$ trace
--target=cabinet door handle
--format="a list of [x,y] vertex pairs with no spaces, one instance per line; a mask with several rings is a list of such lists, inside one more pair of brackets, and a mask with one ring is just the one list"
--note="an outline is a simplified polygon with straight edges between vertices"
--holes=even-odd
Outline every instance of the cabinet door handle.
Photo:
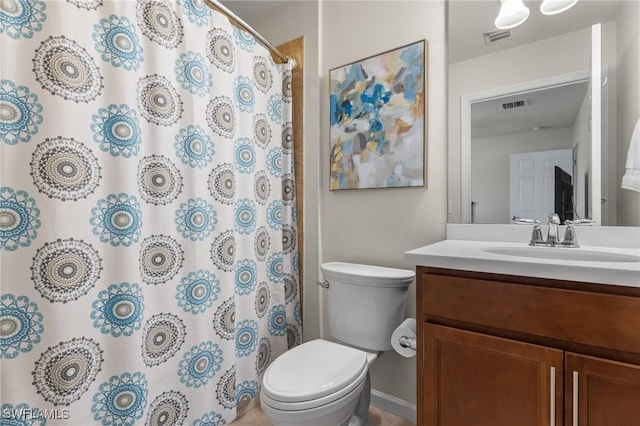
[[550,426],[555,426],[555,422],[556,412],[555,413],[556,406],[555,402],[556,398],[556,368],[552,366],[550,369]]
[[578,426],[578,386],[579,374],[577,371],[573,371],[573,404],[572,406],[573,426]]

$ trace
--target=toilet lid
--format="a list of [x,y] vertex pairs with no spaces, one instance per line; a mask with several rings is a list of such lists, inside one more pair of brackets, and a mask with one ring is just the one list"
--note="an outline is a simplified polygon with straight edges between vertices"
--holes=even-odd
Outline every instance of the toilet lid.
[[330,262],[320,265],[323,273],[329,282],[336,280],[357,285],[364,285],[370,287],[394,287],[407,288],[414,280],[416,271],[368,265],[357,264],[338,262]]
[[281,355],[269,366],[263,378],[262,391],[273,400],[284,402],[299,402],[317,399],[339,391],[353,382],[363,371],[367,365],[366,353],[360,350],[323,340],[318,339],[303,344],[288,351]]

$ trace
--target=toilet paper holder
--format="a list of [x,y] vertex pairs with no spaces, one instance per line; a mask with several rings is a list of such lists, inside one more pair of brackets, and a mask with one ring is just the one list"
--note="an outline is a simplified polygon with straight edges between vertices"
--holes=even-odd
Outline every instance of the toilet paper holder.
[[391,338],[391,345],[394,351],[405,358],[411,358],[416,356],[417,352],[416,322],[415,318],[406,318],[393,332]]
[[402,347],[407,348],[414,349],[412,350],[417,350],[417,342],[415,337],[408,337],[404,335],[399,338],[399,343]]

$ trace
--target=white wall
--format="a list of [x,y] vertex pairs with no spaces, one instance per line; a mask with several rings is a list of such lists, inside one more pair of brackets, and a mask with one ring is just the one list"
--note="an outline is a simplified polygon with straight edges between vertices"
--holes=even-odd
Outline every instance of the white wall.
[[618,53],[618,120],[619,148],[617,154],[618,175],[615,180],[615,185],[618,192],[618,224],[626,226],[640,226],[640,193],[619,188],[624,171],[630,138],[636,122],[640,117],[640,31],[639,27],[640,17],[640,2],[636,1],[623,2],[617,22]]
[[[324,1],[322,5],[322,76],[320,160],[322,261],[347,261],[413,269],[413,265],[406,264],[403,259],[403,251],[444,239],[446,215],[446,82],[445,5],[443,1]],[[328,70],[379,53],[417,41],[425,38],[428,43],[427,125],[428,151],[427,157],[428,173],[426,188],[414,188],[371,190],[329,191],[329,160]],[[392,352],[384,354],[372,367],[372,388],[410,402],[416,403],[416,360],[403,358]],[[407,307],[407,316],[415,316],[415,289],[412,284]]]
[[[510,154],[572,148],[572,127],[554,129],[545,129],[515,134],[473,139],[471,145],[472,168],[471,173],[471,186],[472,200],[478,203],[474,210],[474,223],[508,223],[510,211],[509,200],[509,187],[510,183],[509,168]],[[571,170],[566,171],[571,174]]]

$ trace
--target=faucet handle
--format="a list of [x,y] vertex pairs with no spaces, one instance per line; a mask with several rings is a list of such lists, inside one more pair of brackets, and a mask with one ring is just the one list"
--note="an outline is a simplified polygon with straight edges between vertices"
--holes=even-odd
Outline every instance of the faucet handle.
[[539,221],[536,220],[532,231],[531,239],[529,243],[530,246],[534,246],[543,244],[546,242],[543,238],[542,231],[540,226]]
[[543,239],[542,232],[540,225],[540,221],[536,219],[523,218],[515,216],[511,216],[511,220],[515,221],[516,224],[523,225],[533,224],[534,225],[529,245],[532,246],[540,245],[545,243],[545,240]]
[[576,232],[574,226],[574,222],[570,220],[566,220],[565,223],[567,227],[565,231],[564,238],[561,244],[565,247],[579,248],[580,247],[578,243],[577,238]]
[[531,246],[544,245],[545,241],[543,237],[541,228],[539,220],[535,219],[521,218],[522,217],[512,216],[511,220],[515,221],[515,223],[521,225],[530,224],[534,225],[532,232],[531,238],[529,244]]

